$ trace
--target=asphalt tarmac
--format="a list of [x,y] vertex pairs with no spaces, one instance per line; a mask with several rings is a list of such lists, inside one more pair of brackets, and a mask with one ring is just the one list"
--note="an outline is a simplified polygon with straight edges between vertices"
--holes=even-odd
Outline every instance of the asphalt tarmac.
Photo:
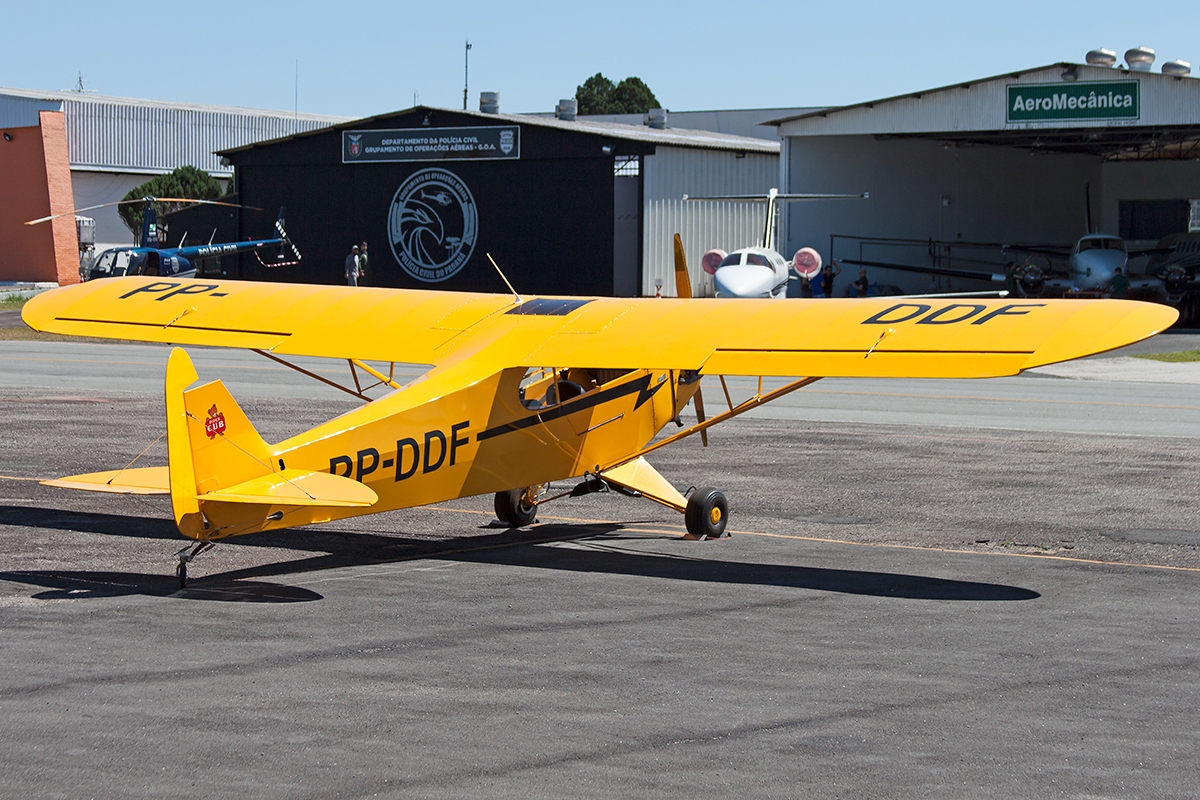
[[[182,545],[165,499],[71,492],[40,486],[34,479],[122,466],[161,433],[163,348],[0,341],[0,709],[0,797],[801,797],[830,798],[1193,797],[1200,780],[1200,661],[1199,405],[1195,384],[1126,381],[1117,365],[1099,380],[1029,375],[1001,381],[840,384],[761,418],[741,418],[714,429],[710,449],[687,439],[650,459],[677,486],[716,485],[730,499],[732,538],[716,542],[683,542],[680,516],[644,500],[598,494],[545,507],[539,524],[516,532],[493,527],[490,497],[233,540],[198,558],[187,590],[174,583],[172,555]],[[354,400],[220,351],[195,351],[202,377],[225,377],[267,440],[278,439],[349,409]],[[162,464],[161,440],[143,458]],[[706,386],[711,412],[721,388]]]

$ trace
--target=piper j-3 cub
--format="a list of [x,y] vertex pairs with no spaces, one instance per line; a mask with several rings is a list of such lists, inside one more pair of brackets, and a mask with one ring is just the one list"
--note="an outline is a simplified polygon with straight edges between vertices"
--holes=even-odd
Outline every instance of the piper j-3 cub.
[[851,194],[781,193],[774,187],[765,195],[739,195],[694,197],[684,194],[683,201],[730,201],[761,202],[765,204],[765,216],[762,236],[759,245],[739,249],[729,253],[719,249],[708,250],[701,261],[704,271],[713,276],[717,298],[785,298],[789,279],[789,266],[793,266],[801,276],[813,277],[820,268],[820,255],[811,248],[802,248],[797,251],[791,263],[778,252],[775,238],[777,208],[779,202],[843,199],[868,199],[869,193]]
[[[23,320],[35,330],[70,335],[250,349],[279,362],[298,355],[348,360],[393,388],[393,392],[275,445],[264,441],[220,380],[202,383],[184,349],[172,350],[164,373],[168,464],[72,476],[48,483],[64,487],[109,492],[169,494],[178,530],[196,543],[178,552],[177,575],[184,584],[190,559],[222,538],[440,502],[467,496],[492,495],[496,516],[513,527],[532,524],[541,506],[560,497],[614,488],[682,512],[689,536],[699,539],[726,536],[730,510],[724,493],[708,486],[683,495],[645,460],[650,453],[827,377],[972,378],[1015,375],[1025,369],[1105,351],[1152,336],[1175,322],[1176,310],[1160,305],[1117,300],[1023,301],[870,298],[766,303],[744,300],[640,299],[548,297],[135,277],[66,287],[40,294],[23,306]],[[707,419],[655,440],[700,393],[701,379],[727,376],[798,376],[777,389],[763,390]],[[363,361],[432,364],[428,372],[403,387]],[[550,492],[548,484],[578,480],[571,491]]]
[[[191,278],[196,276],[198,263],[208,259],[254,251],[260,264],[269,267],[291,266],[300,262],[301,255],[284,228],[286,208],[281,207],[275,224],[276,238],[185,246],[182,237],[178,247],[169,247],[152,204],[156,202],[191,203],[246,208],[237,204],[197,199],[144,197],[140,199],[107,203],[28,221],[24,225],[35,225],[63,216],[115,205],[131,203],[146,203],[139,246],[111,248],[101,252],[88,270],[81,270],[82,280],[140,275],[179,278]],[[273,247],[278,248],[274,260],[264,261],[257,251]]]

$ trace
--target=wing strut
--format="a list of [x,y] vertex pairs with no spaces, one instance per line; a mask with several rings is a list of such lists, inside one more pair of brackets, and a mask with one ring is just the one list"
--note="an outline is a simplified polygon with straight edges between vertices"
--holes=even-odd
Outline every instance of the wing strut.
[[729,409],[675,434],[658,441],[604,468],[603,472],[634,460],[669,444],[705,430],[711,427],[820,380],[820,377],[808,377],[796,380],[765,394],[761,392],[761,377],[759,392],[750,398]]
[[[394,381],[395,362],[391,363],[390,375],[386,376],[357,359],[347,359],[355,385],[356,389],[351,389],[336,382],[291,363],[264,350],[251,348],[252,351],[309,377],[367,402],[371,402],[373,398],[364,393],[368,390],[380,385],[386,385],[394,389],[400,389],[404,387]],[[377,383],[363,387],[359,380],[356,368],[360,368],[377,379]]]

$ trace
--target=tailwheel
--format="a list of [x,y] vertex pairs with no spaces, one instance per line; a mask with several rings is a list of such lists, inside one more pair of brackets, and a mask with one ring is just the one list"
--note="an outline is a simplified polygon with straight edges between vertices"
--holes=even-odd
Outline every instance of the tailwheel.
[[215,547],[215,543],[211,541],[201,541],[192,546],[183,548],[175,554],[178,561],[176,571],[176,575],[179,581],[179,585],[181,589],[186,588],[188,577],[188,570],[187,566],[189,562],[201,553]]
[[544,486],[540,485],[496,493],[494,501],[494,509],[498,519],[513,528],[523,527],[532,524],[536,518],[537,508],[536,501]]
[[725,530],[728,518],[728,503],[723,493],[713,487],[704,487],[694,490],[688,497],[685,513],[685,523],[689,536],[702,540],[729,537]]

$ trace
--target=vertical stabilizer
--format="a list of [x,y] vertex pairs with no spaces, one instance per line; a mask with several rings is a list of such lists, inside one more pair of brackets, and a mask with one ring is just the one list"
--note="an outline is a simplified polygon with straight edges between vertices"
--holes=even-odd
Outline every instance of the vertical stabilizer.
[[186,352],[176,347],[168,363],[166,382],[168,445],[172,503],[177,524],[184,535],[194,538],[207,538],[213,531],[206,531],[200,511],[201,495],[223,490],[274,473],[271,448],[260,436],[221,381],[215,381],[188,389],[199,378]]
[[158,229],[156,215],[152,203],[147,203],[144,214],[141,238],[139,244],[142,247],[155,248],[159,247]]

